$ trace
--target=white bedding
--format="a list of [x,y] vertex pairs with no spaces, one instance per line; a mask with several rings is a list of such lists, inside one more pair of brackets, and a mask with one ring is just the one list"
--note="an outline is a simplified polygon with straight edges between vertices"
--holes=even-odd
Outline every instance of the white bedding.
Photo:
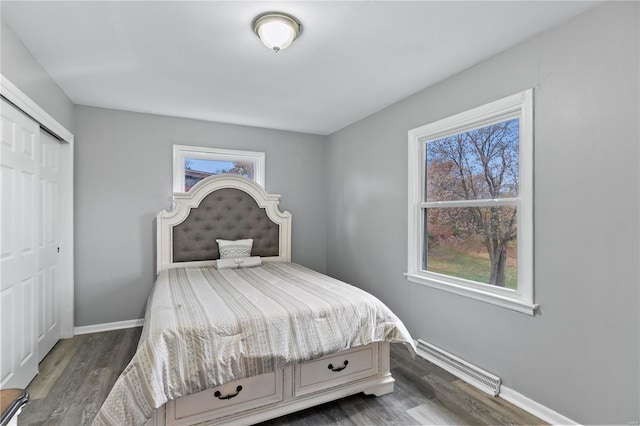
[[143,332],[136,354],[117,381],[94,421],[95,425],[144,425],[150,418],[154,410],[170,400],[236,380],[270,372],[290,364],[302,362],[346,349],[379,341],[404,342],[414,351],[414,343],[401,321],[377,298],[355,287],[292,263],[267,262],[258,267],[245,269],[183,268],[164,271],[160,274],[148,303]]

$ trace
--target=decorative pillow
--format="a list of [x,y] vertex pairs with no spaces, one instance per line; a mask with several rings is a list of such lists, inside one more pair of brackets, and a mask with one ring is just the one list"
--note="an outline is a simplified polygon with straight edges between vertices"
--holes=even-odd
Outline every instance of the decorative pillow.
[[237,240],[233,241],[217,239],[216,241],[218,244],[220,256],[220,259],[232,258],[247,257],[251,256],[251,252],[253,240],[249,239]]
[[252,257],[232,258],[218,259],[215,264],[216,269],[229,269],[246,268],[253,267],[261,265],[261,259],[259,256]]

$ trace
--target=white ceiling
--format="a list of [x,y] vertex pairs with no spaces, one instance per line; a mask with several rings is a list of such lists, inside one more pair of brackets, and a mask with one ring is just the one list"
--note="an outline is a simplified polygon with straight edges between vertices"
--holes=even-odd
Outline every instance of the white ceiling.
[[[2,0],[0,4],[3,19],[75,104],[85,105],[319,134],[329,134],[595,6],[599,2],[559,1],[444,1],[362,1],[346,2],[310,1],[281,2],[261,1],[212,1],[120,2],[74,1],[17,2]],[[279,10],[295,15],[303,25],[302,36],[288,49],[275,54],[262,45],[250,28],[251,21],[260,12]]]

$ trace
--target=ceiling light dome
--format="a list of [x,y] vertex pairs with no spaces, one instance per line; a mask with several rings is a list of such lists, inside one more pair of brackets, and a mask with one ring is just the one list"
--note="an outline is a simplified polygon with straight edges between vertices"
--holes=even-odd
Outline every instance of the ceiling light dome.
[[302,28],[300,22],[292,16],[281,12],[268,12],[257,16],[252,23],[252,28],[254,32],[266,46],[276,52],[286,48],[299,36]]

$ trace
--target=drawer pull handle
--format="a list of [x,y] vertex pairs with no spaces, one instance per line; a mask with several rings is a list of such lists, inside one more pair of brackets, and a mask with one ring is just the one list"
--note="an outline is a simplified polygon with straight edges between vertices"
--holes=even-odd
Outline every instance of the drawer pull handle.
[[347,367],[348,363],[348,360],[345,360],[343,364],[343,366],[334,368],[335,367],[331,364],[328,365],[328,369],[333,370],[331,371],[338,372],[343,370]]
[[236,389],[236,393],[234,394],[230,394],[222,397],[220,391],[216,391],[214,394],[214,396],[221,400],[228,400],[237,396],[243,388],[240,384]]

